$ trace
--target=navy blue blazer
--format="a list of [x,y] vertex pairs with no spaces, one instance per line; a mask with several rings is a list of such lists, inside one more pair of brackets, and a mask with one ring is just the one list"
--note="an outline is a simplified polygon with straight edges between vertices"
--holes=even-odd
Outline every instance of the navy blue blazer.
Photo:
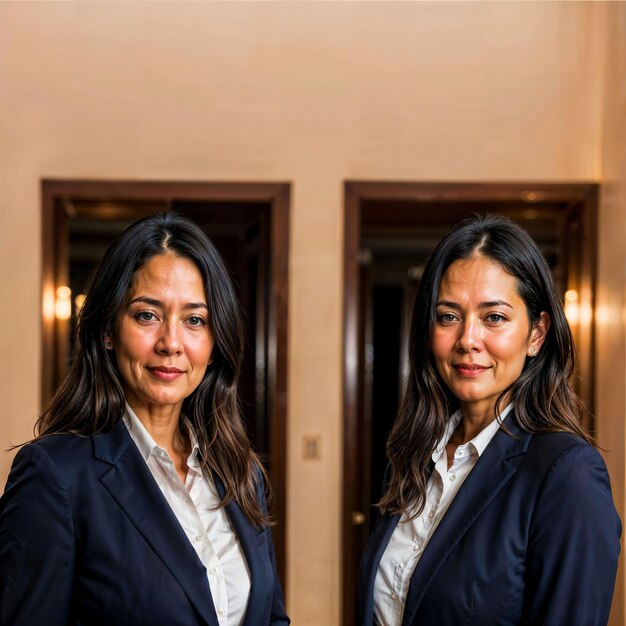
[[[494,626],[544,625],[548,626],[598,626],[606,624],[610,609],[620,547],[621,524],[613,503],[605,464],[595,449],[573,435],[562,433],[531,435],[522,431],[511,416],[506,423],[513,437],[499,429],[468,476],[433,534],[412,575],[402,621],[403,626],[461,625]],[[380,516],[361,561],[359,588],[360,625],[373,625],[373,589],[379,563],[399,519],[395,516]]]
[[[205,570],[122,422],[108,434],[84,438],[68,434],[45,437],[22,448],[16,456],[0,505],[0,626],[219,626]],[[276,572],[270,529],[255,529],[233,501],[225,509],[241,544],[251,575],[251,589],[243,626],[289,625]],[[217,491],[223,496],[224,486],[216,479]],[[264,507],[265,503],[261,484],[257,491]]]

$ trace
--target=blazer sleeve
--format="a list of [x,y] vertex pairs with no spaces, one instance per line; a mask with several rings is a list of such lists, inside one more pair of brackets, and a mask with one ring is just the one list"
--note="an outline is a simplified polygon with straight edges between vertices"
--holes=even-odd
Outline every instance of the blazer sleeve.
[[570,446],[556,458],[545,477],[531,521],[527,560],[528,594],[527,623],[533,625],[604,626],[608,621],[620,548],[621,523],[613,504],[609,480],[605,465],[599,453],[589,445],[581,443]]
[[75,555],[75,535],[66,488],[52,460],[40,446],[35,443],[22,447],[15,458],[4,493],[0,499],[0,626],[66,626],[70,619]]
[[[264,532],[268,532],[268,554],[270,561],[274,578],[274,587],[269,626],[289,626],[290,620],[285,611],[283,592],[276,567],[275,554],[271,531],[268,527]],[[263,479],[259,471],[257,479],[257,497],[259,501],[261,509],[264,513],[267,513],[267,502],[265,494],[265,487]]]

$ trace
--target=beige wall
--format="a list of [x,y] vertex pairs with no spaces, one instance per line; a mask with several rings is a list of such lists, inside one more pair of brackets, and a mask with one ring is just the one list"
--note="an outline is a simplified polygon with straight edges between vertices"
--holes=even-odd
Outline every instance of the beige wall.
[[[298,626],[337,626],[340,621],[340,556],[342,276],[342,183],[345,179],[589,181],[601,177],[603,155],[622,188],[603,202],[603,234],[613,242],[612,254],[624,270],[623,146],[606,141],[614,121],[624,128],[623,112],[606,113],[603,105],[604,30],[614,12],[623,20],[623,9],[583,3],[23,3],[0,3],[0,393],[5,405],[0,422],[0,445],[28,437],[39,408],[40,224],[39,182],[42,177],[66,177],[222,180],[289,180],[293,183],[290,279],[288,542],[288,608]],[[623,451],[624,371],[623,273],[613,272],[613,261],[604,252],[600,273],[604,301],[616,314],[607,322],[621,336],[621,365],[611,368],[613,401],[601,407],[602,424],[619,434],[619,451]],[[322,461],[301,460],[301,439],[304,434],[321,435]],[[615,483],[624,488],[624,462],[614,457]],[[11,458],[0,460],[0,483],[4,481]],[[619,90],[607,90],[617,109]],[[610,74],[623,87],[623,71]],[[605,352],[609,326],[599,341]],[[601,376],[599,398],[608,390]]]
[[[597,426],[599,443],[605,450],[605,456],[611,477],[615,502],[624,522],[626,474],[625,462],[626,366],[626,123],[626,4],[621,3],[611,9],[607,17],[606,39],[607,43],[606,67],[604,72],[605,88],[604,117],[602,147],[602,168],[603,180],[599,218],[599,248],[598,269],[600,280],[597,296]],[[626,619],[626,582],[622,557],[616,587],[610,626],[622,626]]]

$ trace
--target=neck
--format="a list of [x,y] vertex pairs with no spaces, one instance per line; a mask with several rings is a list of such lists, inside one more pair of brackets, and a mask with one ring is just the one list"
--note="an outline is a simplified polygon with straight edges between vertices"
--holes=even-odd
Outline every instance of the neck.
[[452,435],[451,440],[457,445],[461,445],[470,441],[475,437],[495,419],[495,417],[487,422],[474,423],[466,421],[465,418],[462,419]]
[[[460,408],[462,419],[454,434],[460,433],[464,439],[461,443],[465,443],[473,438],[496,419],[496,403],[492,400],[486,400],[482,402],[461,402]],[[502,410],[510,403],[510,396],[506,396],[499,405]]]
[[462,418],[459,423],[454,432],[453,437],[458,446],[459,445],[466,443],[474,438],[483,430],[493,422],[496,418],[495,410],[493,408],[487,412],[474,412],[461,408]]
[[146,429],[156,444],[168,451],[170,453],[178,453],[186,451],[189,446],[188,438],[183,435],[179,426],[180,422],[180,407],[166,407],[167,410],[163,407],[154,408],[149,406],[139,405],[135,406],[129,403],[136,416]]

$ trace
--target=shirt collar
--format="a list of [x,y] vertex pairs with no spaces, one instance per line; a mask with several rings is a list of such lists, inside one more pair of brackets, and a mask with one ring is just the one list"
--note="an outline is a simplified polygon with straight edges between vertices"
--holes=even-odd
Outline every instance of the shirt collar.
[[500,414],[497,419],[495,419],[469,442],[476,450],[479,456],[481,456],[487,446],[496,433],[503,422],[514,406],[510,403]]
[[[480,457],[491,440],[495,435],[500,426],[513,408],[512,402],[501,412],[497,419],[495,419],[471,440],[463,445],[465,447],[470,447],[474,449],[479,457]],[[437,445],[433,453],[432,458],[435,463],[443,453],[446,445],[462,418],[460,408],[450,416],[450,417],[443,437]]]
[[[128,430],[131,437],[137,446],[143,458],[147,462],[150,456],[161,450],[166,451],[156,443],[148,431],[132,409],[128,403],[126,403],[126,410],[123,419],[125,425]],[[183,427],[186,428],[191,444],[191,452],[188,459],[188,466],[191,461],[195,466],[199,458],[199,446],[194,432],[189,421],[186,417],[182,416],[183,422]]]

